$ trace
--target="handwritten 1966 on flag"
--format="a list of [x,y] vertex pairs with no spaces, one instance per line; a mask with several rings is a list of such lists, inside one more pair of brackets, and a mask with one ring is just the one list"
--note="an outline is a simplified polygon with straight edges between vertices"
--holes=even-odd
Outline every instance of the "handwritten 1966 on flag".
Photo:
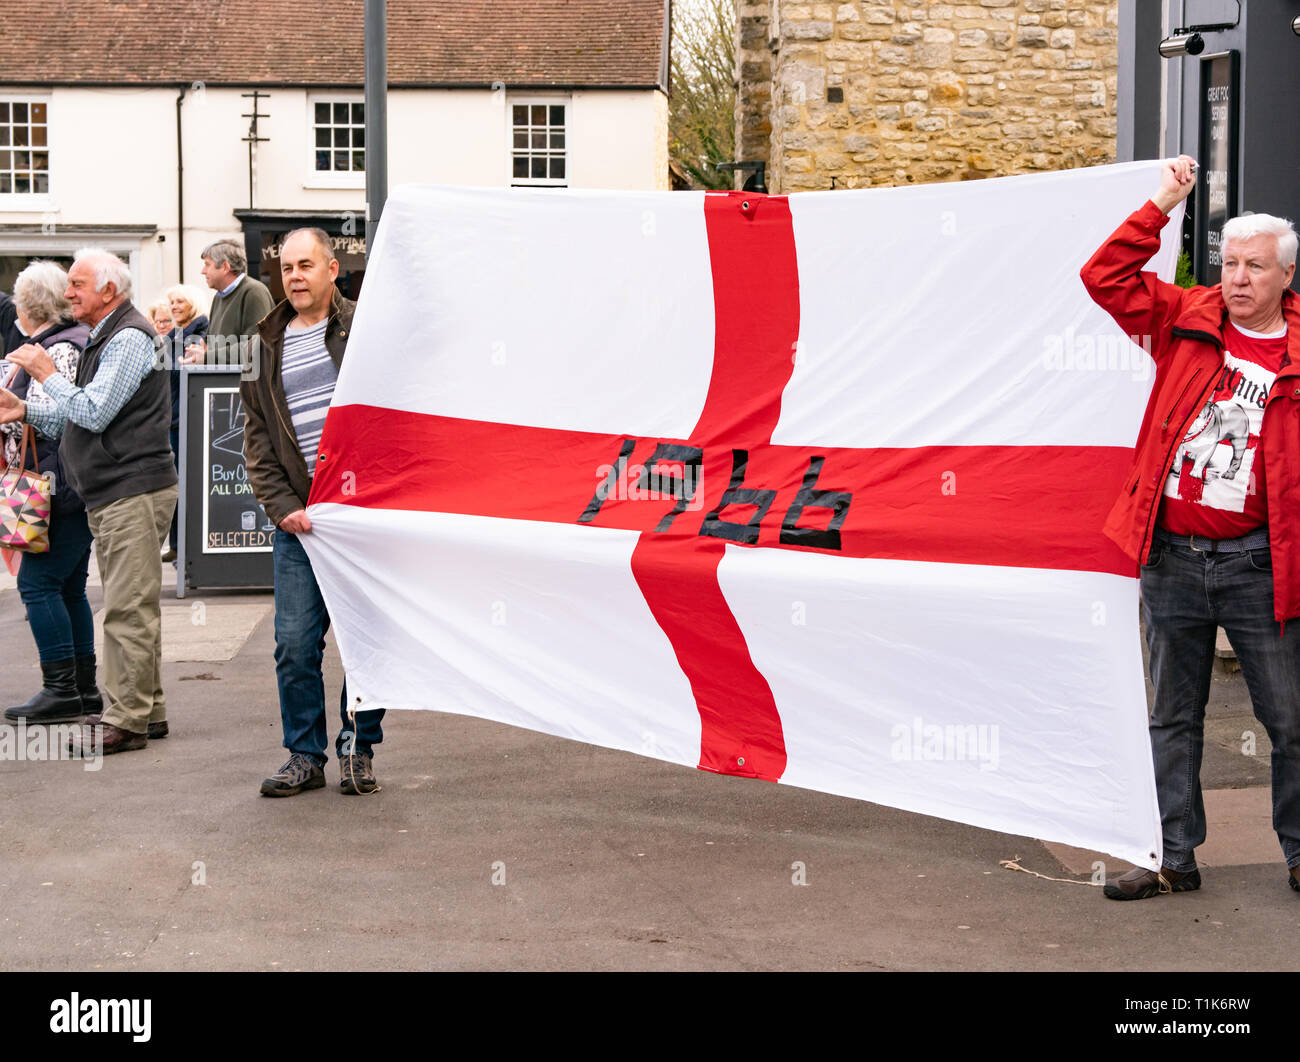
[[[1159,847],[1136,616],[1136,568],[1099,531],[1128,465],[1149,382],[1135,346],[1085,296],[1077,268],[1157,182],[1155,165],[1138,164],[966,185],[797,196],[504,192],[418,187],[401,188],[388,203],[328,421],[309,507],[315,531],[304,539],[335,623],[350,689],[361,707],[428,708],[470,714],[715,771],[795,784],[994,828],[1104,850],[1148,865]],[[1083,337],[1111,358],[1061,358],[1062,346]],[[1172,244],[1152,267],[1172,270]]]

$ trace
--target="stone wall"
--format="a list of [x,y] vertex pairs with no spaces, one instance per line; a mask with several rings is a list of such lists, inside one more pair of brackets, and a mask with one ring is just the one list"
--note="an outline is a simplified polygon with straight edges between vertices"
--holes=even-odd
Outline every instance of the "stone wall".
[[770,148],[772,95],[772,50],[769,46],[772,0],[737,0],[737,25],[735,43],[737,70],[736,135],[736,160],[768,160]]
[[[980,0],[963,4],[931,4],[921,0],[854,0],[838,3],[742,2],[739,17],[739,69],[738,123],[749,139],[737,139],[742,151],[760,151],[759,88],[743,89],[748,80],[770,84],[769,187],[773,192],[968,179],[1102,163],[1115,159],[1118,0]],[[770,83],[758,57],[759,16],[773,20],[778,28],[769,56]]]

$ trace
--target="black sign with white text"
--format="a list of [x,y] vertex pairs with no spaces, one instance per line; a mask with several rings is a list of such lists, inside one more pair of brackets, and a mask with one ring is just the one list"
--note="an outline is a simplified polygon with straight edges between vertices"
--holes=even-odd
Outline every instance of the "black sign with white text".
[[1222,262],[1222,250],[1219,244],[1222,227],[1236,213],[1239,174],[1238,131],[1239,71],[1238,52],[1230,51],[1202,58],[1200,66],[1201,74],[1199,161],[1196,214],[1197,229],[1195,273],[1200,283],[1213,284],[1219,281]]

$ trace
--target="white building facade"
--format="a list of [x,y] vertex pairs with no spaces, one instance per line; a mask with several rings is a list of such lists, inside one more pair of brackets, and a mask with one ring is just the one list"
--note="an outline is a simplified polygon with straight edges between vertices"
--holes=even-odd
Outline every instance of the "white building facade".
[[[0,45],[0,290],[8,290],[17,271],[32,257],[68,258],[78,247],[93,244],[116,251],[131,264],[139,305],[175,282],[200,283],[201,248],[223,236],[244,240],[254,275],[260,272],[279,294],[274,258],[285,230],[316,224],[335,236],[346,292],[355,296],[364,266],[366,144],[360,69],[354,83],[320,84],[278,82],[275,69],[250,56],[246,80],[230,84],[228,68],[182,81],[142,82],[146,70],[123,71],[120,84],[103,79],[106,69],[88,69],[84,79],[55,76],[45,83],[31,77],[12,44]],[[622,7],[643,23],[639,54],[610,54],[604,71],[588,57],[581,70],[565,69],[564,54],[554,60],[560,69],[506,70],[494,77],[512,35],[534,41],[560,13],[566,13],[566,33],[581,33],[571,18],[585,6],[607,13],[610,5],[535,0],[536,18],[492,16],[473,5],[390,0],[390,88],[388,98],[388,178],[390,186],[411,182],[497,187],[527,186],[647,190],[668,189],[667,0],[637,0]],[[392,28],[403,7],[461,9],[494,44],[481,69],[436,70],[436,57],[402,56]],[[588,53],[615,53],[594,39]],[[203,74],[205,63],[195,59],[186,69]],[[394,72],[422,83],[404,85]],[[647,45],[658,34],[658,54]]]

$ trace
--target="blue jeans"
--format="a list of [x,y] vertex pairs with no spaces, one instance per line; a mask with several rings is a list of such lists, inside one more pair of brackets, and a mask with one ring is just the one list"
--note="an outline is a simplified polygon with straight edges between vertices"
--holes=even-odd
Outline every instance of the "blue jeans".
[[[329,617],[307,555],[295,534],[277,529],[273,539],[275,623],[275,660],[285,748],[303,754],[322,765],[326,762],[327,739],[325,697],[322,667]],[[341,730],[336,741],[336,754],[341,756],[351,752],[373,756],[373,746],[382,742],[382,710],[358,711],[355,736],[348,716],[346,681],[340,699]]]
[[[174,466],[179,474],[179,428],[174,426],[169,430],[170,443],[173,455]],[[173,551],[177,549],[178,539],[178,520],[179,504],[173,514],[168,536],[169,548]]]
[[42,553],[24,553],[17,577],[17,586],[43,663],[94,654],[93,618],[85,593],[92,538],[84,509],[78,509],[70,513],[56,512],[50,520],[50,549]]
[[1194,849],[1205,841],[1206,823],[1199,777],[1203,746],[1203,726],[1214,658],[1216,627],[1224,628],[1237,656],[1251,696],[1253,710],[1272,742],[1271,766],[1274,826],[1288,867],[1300,866],[1300,621],[1288,624],[1284,635],[1274,618],[1270,548],[1233,553],[1207,553],[1158,541],[1141,573],[1141,598],[1155,699],[1149,722],[1158,798],[1163,826],[1165,867],[1182,873],[1195,868]]

